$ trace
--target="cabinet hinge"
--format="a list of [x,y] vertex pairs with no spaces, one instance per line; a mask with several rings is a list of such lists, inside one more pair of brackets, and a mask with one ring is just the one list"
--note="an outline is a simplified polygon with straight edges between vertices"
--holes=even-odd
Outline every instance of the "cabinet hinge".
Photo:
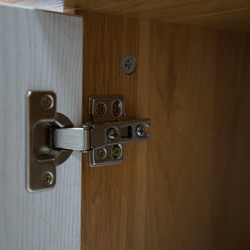
[[75,128],[71,121],[65,115],[56,112],[56,94],[51,91],[29,91],[27,97],[28,101],[27,114],[27,144],[28,190],[32,191],[46,188],[54,186],[56,182],[56,166],[64,162],[71,154],[75,150],[80,151],[89,155],[89,164],[92,168],[114,164],[119,164],[123,162],[125,153],[125,144],[132,142],[137,142],[145,140],[150,137],[149,129],[150,123],[150,119],[140,119],[127,117],[125,114],[125,104],[123,96],[111,96],[89,97],[89,121]]

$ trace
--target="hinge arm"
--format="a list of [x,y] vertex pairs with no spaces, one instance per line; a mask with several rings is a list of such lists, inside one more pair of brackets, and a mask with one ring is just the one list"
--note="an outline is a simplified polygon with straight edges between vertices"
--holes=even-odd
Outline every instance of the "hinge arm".
[[148,139],[149,135],[148,129],[150,125],[150,120],[146,119],[130,119],[126,119],[126,120],[110,122],[103,122],[85,123],[82,127],[72,128],[59,128],[55,130],[54,135],[54,147],[59,149],[78,150],[83,152],[87,152],[92,151],[98,148],[101,148],[118,144],[123,144],[133,142],[137,142],[142,141]]
[[89,128],[87,128],[83,126],[84,127],[69,128],[55,129],[54,134],[53,142],[53,146],[54,148],[72,150],[76,150],[84,152],[86,152],[90,150],[90,132]]

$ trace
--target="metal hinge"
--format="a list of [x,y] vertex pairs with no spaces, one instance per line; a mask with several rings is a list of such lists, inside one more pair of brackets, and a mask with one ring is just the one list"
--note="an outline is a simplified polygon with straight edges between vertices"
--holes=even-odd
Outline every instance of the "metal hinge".
[[46,188],[54,186],[56,182],[56,167],[68,159],[72,152],[76,150],[89,154],[89,163],[90,167],[97,167],[122,163],[124,159],[125,150],[124,152],[125,144],[131,142],[138,142],[148,139],[150,135],[148,129],[150,125],[150,119],[126,118],[124,98],[119,96],[89,97],[89,113],[90,121],[78,127],[74,127],[71,121],[65,115],[56,112],[56,94],[51,91],[28,91],[27,125],[27,157],[28,161],[27,165],[28,169],[28,190],[32,191]]

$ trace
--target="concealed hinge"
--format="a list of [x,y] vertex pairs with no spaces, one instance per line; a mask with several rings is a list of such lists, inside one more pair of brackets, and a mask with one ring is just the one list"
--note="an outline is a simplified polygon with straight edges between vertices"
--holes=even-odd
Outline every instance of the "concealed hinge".
[[28,91],[27,124],[27,144],[28,190],[32,191],[46,188],[54,186],[56,182],[56,166],[68,159],[72,151],[76,150],[89,154],[89,166],[96,167],[122,163],[124,158],[125,150],[124,152],[125,144],[131,142],[138,142],[148,139],[150,135],[148,131],[150,124],[150,119],[126,118],[124,98],[119,96],[89,97],[89,113],[90,121],[78,127],[74,127],[71,121],[65,115],[56,112],[56,93],[49,91]]

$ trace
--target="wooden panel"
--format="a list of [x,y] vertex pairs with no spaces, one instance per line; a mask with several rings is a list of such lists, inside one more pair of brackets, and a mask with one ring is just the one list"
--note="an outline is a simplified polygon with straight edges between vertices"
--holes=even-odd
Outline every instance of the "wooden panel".
[[[82,241],[85,249],[150,249],[167,249],[176,250],[205,249],[209,250],[250,249],[249,185],[250,171],[249,167],[250,115],[249,109],[250,103],[250,37],[239,33],[221,32],[185,26],[161,24],[156,22],[140,21],[109,16],[85,13],[84,66],[84,105],[87,105],[88,96],[94,94],[124,94],[127,101],[127,114],[141,117],[150,117],[152,121],[152,137],[150,142],[130,145],[126,149],[126,160],[123,165],[92,169],[87,166],[87,157],[83,161],[83,180]],[[120,67],[121,58],[127,54],[134,54],[138,60],[138,71],[133,75],[127,76],[122,73]],[[87,120],[87,111],[83,115]]]
[[81,8],[85,10],[93,11],[140,18],[175,23],[181,23],[204,26],[222,29],[229,29],[250,31],[250,0],[237,0],[232,1],[228,0],[208,1],[202,0],[149,0],[145,1],[137,0],[130,1],[124,0],[115,1],[111,0],[101,0],[97,1],[87,0],[65,0],[65,6],[75,7],[77,9]]
[[82,10],[113,14],[160,21],[174,23],[182,23],[216,28],[221,29],[250,31],[250,0],[219,0],[215,1],[195,0],[146,0],[148,1],[136,0],[131,1],[125,0],[114,1],[112,0],[51,0],[50,1],[36,0],[3,0],[1,1],[30,6],[57,11],[71,12],[74,10]]
[[0,229],[0,249],[7,250],[27,250],[44,249],[49,250],[80,249],[81,183],[81,154],[74,153],[67,162],[57,168],[57,183],[55,189],[30,193],[26,192],[26,162],[25,155],[26,150],[25,137],[25,99],[28,89],[43,90],[54,90],[57,94],[57,110],[66,114],[75,124],[81,124],[82,107],[78,104],[82,102],[82,60],[83,26],[81,17],[69,16],[17,8],[0,6],[0,108]]

